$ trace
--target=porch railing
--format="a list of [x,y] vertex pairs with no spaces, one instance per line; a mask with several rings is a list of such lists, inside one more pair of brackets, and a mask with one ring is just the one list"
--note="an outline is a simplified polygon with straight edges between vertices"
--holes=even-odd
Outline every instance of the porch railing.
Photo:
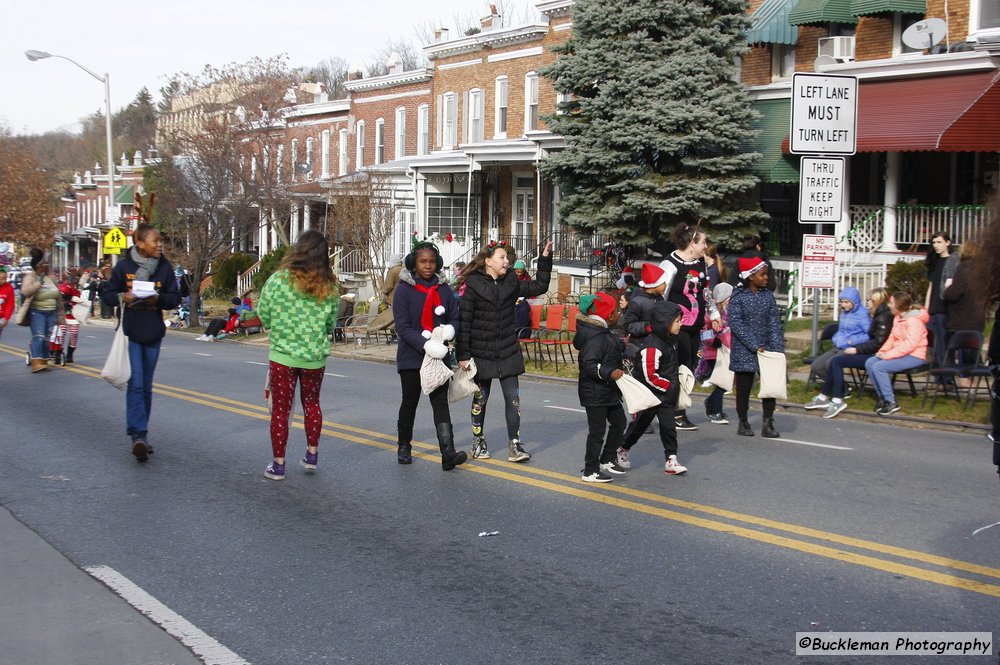
[[253,278],[260,269],[261,263],[262,262],[258,261],[244,272],[237,277],[237,295],[242,298],[252,291],[253,287]]
[[990,207],[982,205],[958,205],[960,206],[907,204],[895,206],[897,221],[895,242],[901,250],[929,243],[933,232],[947,232],[954,243],[961,244],[968,239],[975,237],[990,221],[992,214]]

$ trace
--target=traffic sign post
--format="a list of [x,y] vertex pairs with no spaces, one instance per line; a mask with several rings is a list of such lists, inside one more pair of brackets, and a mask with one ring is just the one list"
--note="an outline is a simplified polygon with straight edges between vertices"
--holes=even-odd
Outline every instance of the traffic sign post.
[[121,229],[115,227],[108,231],[103,237],[103,253],[110,254],[120,254],[123,250],[127,249],[127,237]]
[[789,138],[789,151],[794,154],[819,154],[852,155],[856,153],[858,84],[856,77],[852,76],[793,73],[791,108],[791,130]]

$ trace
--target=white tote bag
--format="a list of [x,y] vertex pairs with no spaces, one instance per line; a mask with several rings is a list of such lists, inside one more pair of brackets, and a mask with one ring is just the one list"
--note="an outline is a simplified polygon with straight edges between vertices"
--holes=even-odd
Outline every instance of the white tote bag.
[[89,301],[78,298],[73,298],[74,302],[71,309],[72,316],[81,324],[85,324],[90,318],[92,303]]
[[686,410],[692,406],[691,393],[694,389],[695,379],[691,370],[686,365],[680,365],[678,369],[679,389],[677,405],[677,410]]
[[[446,366],[442,359],[434,358],[429,354],[425,352],[421,367],[419,373],[421,381],[422,392],[426,395],[430,395],[434,390],[448,382],[454,374],[453,371]],[[443,335],[441,329],[441,325],[432,330],[431,339],[440,343],[444,344]]]
[[623,374],[616,382],[622,394],[627,413],[633,414],[660,405],[660,399],[647,387],[636,379],[628,374]]
[[760,385],[758,398],[763,398],[787,399],[787,385],[786,358],[785,353],[765,351],[757,354],[760,371]]
[[123,323],[120,323],[116,330],[108,357],[100,375],[119,390],[124,390],[129,380],[131,372],[128,349],[129,342],[123,331]]
[[722,389],[728,393],[733,389],[734,374],[730,369],[730,349],[724,345],[719,347],[713,371],[708,380],[713,385]]
[[469,370],[465,371],[460,368],[456,369],[449,385],[449,402],[456,402],[467,398],[475,393],[479,389],[474,380],[477,372],[474,359],[469,358]]

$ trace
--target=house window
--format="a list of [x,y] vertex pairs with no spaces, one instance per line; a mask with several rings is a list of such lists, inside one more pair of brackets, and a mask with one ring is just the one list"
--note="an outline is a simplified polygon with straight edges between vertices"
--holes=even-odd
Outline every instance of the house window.
[[306,141],[306,152],[305,161],[302,169],[304,174],[311,174],[312,170],[313,156],[314,139],[310,136]]
[[384,125],[384,119],[380,118],[376,120],[375,135],[375,164],[380,164],[384,163],[385,136]]
[[539,106],[539,78],[537,73],[533,72],[529,72],[525,77],[525,132],[538,129],[539,115],[538,116]]
[[418,135],[417,140],[417,155],[424,155],[429,152],[430,142],[429,115],[429,108],[427,104],[421,104],[417,110]]
[[403,106],[396,109],[395,118],[395,158],[400,159],[404,157],[406,153],[406,110]]
[[348,148],[347,144],[348,138],[348,132],[346,128],[342,128],[339,132],[338,157],[338,175],[342,176],[346,175],[348,167]]
[[364,163],[365,135],[365,121],[358,121],[356,127],[356,168],[359,169],[363,167]]
[[283,165],[285,149],[284,144],[278,144],[277,149],[276,179],[278,184],[283,183]]
[[291,181],[294,182],[297,180],[298,164],[298,139],[292,139],[291,144]]
[[428,196],[426,200],[427,204],[427,234],[437,233],[440,237],[444,237],[449,233],[459,237],[467,237],[473,234],[471,230],[478,227],[478,218],[476,214],[478,203],[478,197],[474,196],[468,198],[464,195],[456,196]]
[[772,44],[772,80],[777,81],[791,78],[795,71],[795,45],[777,44]]
[[995,0],[970,0],[969,9],[970,13],[969,22],[969,33],[1000,31],[1000,4]]
[[443,96],[444,124],[443,131],[444,135],[442,143],[442,148],[448,150],[453,149],[457,144],[458,96],[454,93],[445,93]]
[[321,135],[321,178],[325,179],[329,177],[330,167],[330,147],[331,131],[328,129],[324,129]]
[[496,78],[495,89],[495,117],[494,138],[499,139],[506,138],[507,132],[508,98],[508,78],[505,76],[500,76]]
[[474,89],[469,92],[466,111],[467,115],[467,131],[466,138],[467,142],[476,143],[485,141],[484,128],[484,94],[482,90],[478,89]]
[[908,54],[922,54],[923,50],[906,45],[901,38],[904,31],[915,23],[923,19],[923,15],[895,13],[893,17],[893,38],[892,43],[894,56]]

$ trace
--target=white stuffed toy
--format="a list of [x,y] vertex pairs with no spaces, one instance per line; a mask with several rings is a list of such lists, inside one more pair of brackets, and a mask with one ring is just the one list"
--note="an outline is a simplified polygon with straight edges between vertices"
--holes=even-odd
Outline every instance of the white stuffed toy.
[[432,332],[424,331],[423,335],[429,338],[423,348],[425,355],[420,369],[421,385],[423,393],[428,395],[436,389],[449,381],[453,374],[452,370],[447,367],[441,359],[447,355],[448,348],[444,341],[454,338],[455,333],[453,325],[442,325],[434,328]]

